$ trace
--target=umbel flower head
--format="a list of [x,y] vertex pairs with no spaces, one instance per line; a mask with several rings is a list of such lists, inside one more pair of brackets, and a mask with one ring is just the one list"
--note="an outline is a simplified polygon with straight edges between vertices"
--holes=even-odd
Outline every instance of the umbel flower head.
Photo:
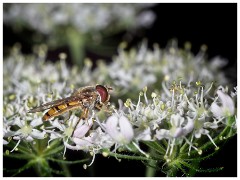
[[[111,64],[107,64],[102,61],[99,62],[98,67],[93,74],[97,82],[102,83],[105,81],[112,81],[114,87],[117,92],[126,99],[130,97],[135,98],[135,90],[141,91],[146,86],[150,87],[153,89],[161,89],[161,83],[164,81],[170,82],[181,79],[182,83],[188,84],[187,83],[200,81],[209,86],[212,82],[216,82],[215,87],[222,85],[227,85],[228,80],[226,78],[223,72],[221,72],[221,68],[225,65],[227,60],[220,57],[215,57],[210,60],[207,59],[206,52],[207,46],[203,45],[197,55],[194,55],[191,51],[191,45],[188,41],[185,45],[184,49],[179,48],[177,45],[177,40],[173,39],[169,43],[165,49],[160,49],[158,44],[154,44],[152,50],[148,48],[147,42],[145,41],[141,44],[139,48],[133,48],[129,50],[124,50],[127,46],[126,42],[120,43],[118,50],[118,55],[113,58],[113,62]],[[125,96],[126,93],[129,96]]]
[[[56,161],[65,156],[66,149],[82,151],[88,153],[92,156],[92,161],[89,166],[94,162],[96,153],[106,156],[112,156],[118,159],[125,158],[129,159],[140,160],[146,164],[154,160],[156,166],[162,166],[168,176],[174,176],[176,170],[182,171],[186,175],[185,168],[194,169],[194,161],[199,161],[200,156],[204,159],[212,148],[216,150],[222,147],[220,142],[236,134],[236,87],[232,93],[225,87],[226,79],[219,78],[224,74],[213,75],[219,70],[204,62],[200,63],[195,56],[190,53],[186,59],[176,50],[160,50],[157,46],[153,52],[147,49],[144,44],[139,51],[133,50],[129,52],[122,49],[116,59],[121,58],[108,65],[99,63],[95,70],[91,71],[91,64],[87,59],[81,72],[77,67],[67,68],[64,58],[54,64],[33,56],[27,57],[21,54],[15,46],[12,55],[4,60],[3,105],[3,137],[7,156],[12,157],[17,153],[31,163],[27,168],[31,165],[40,165],[35,163],[41,158],[43,170],[51,167],[46,165],[49,159]],[[114,91],[112,95],[113,99],[121,97],[118,110],[113,106],[107,112],[91,109],[88,117],[84,120],[79,118],[82,112],[81,108],[68,113],[62,114],[46,122],[41,121],[45,112],[31,113],[26,113],[30,109],[44,103],[70,96],[76,87],[80,87],[95,83],[101,82],[104,78],[113,85]],[[125,72],[126,67],[132,74],[128,78],[118,73],[121,69]],[[188,78],[186,71],[193,71],[183,64],[190,65],[197,71]],[[225,86],[220,86],[208,81],[208,76],[216,79]],[[153,77],[154,81],[143,80],[141,85],[134,80],[140,81],[140,77],[145,78]],[[182,79],[172,80],[178,72],[182,75]],[[178,57],[178,63],[167,63],[166,59],[174,60]],[[147,81],[154,88],[150,91],[145,85]],[[134,67],[140,71],[135,76],[133,71]],[[99,73],[104,69],[112,74]],[[149,76],[139,76],[144,72],[148,72]],[[157,66],[165,61],[165,67]],[[201,74],[203,68],[208,74]],[[119,60],[126,64],[122,67]],[[111,105],[118,106],[113,100]],[[156,64],[152,70],[150,64]],[[164,70],[161,74],[156,70]],[[128,91],[134,89],[134,94]],[[144,147],[148,146],[149,152]],[[29,148],[25,148],[26,142]],[[74,78],[79,76],[83,78]]]

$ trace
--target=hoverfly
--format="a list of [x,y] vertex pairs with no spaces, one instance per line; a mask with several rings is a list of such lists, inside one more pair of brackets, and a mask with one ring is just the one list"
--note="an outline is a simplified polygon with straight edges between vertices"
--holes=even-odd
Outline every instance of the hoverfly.
[[82,110],[81,119],[85,119],[88,117],[89,111],[93,109],[94,108],[101,110],[103,106],[107,106],[108,104],[109,98],[110,100],[109,90],[113,90],[111,89],[113,88],[101,85],[98,85],[94,86],[88,86],[80,88],[76,91],[69,97],[57,100],[44,104],[41,105],[35,108],[29,110],[28,113],[33,113],[43,111],[49,109],[45,114],[42,119],[46,121],[53,117],[58,116],[62,114],[71,110],[76,109],[78,108]]

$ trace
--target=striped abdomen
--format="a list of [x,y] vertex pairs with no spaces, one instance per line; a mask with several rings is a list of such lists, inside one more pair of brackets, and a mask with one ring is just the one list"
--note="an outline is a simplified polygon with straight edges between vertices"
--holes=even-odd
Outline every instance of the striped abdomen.
[[50,108],[45,114],[42,119],[46,121],[47,120],[51,118],[62,114],[67,111],[77,108],[81,107],[81,103],[76,101],[71,102],[67,103],[66,103]]

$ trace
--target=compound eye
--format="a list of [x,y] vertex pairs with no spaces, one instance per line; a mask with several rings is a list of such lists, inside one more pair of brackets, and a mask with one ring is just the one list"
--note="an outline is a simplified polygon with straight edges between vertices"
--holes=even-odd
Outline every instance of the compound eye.
[[96,88],[96,89],[100,95],[101,97],[101,102],[105,102],[108,98],[108,91],[105,87],[101,85],[97,85]]

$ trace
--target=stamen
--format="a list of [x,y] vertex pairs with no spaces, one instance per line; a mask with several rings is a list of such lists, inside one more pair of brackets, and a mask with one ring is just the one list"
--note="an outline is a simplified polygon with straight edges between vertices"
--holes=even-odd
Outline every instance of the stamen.
[[217,125],[220,121],[221,123],[224,118],[225,120],[225,117],[221,117],[218,121],[214,118],[213,117],[214,121],[214,123],[215,121]]
[[136,108],[137,110],[138,108],[140,103],[141,95],[142,97],[142,92],[140,92],[139,95],[138,102]]
[[198,107],[199,107],[198,96],[198,92],[195,97],[196,102],[197,106]]
[[116,153],[117,155],[116,150],[119,149],[117,148],[121,146],[116,143],[113,151],[111,151],[115,153],[115,158],[119,161],[121,160],[117,158]]
[[188,99],[188,98],[186,94],[184,94],[186,99],[188,103],[190,108],[195,111],[196,110],[192,103],[191,104],[189,100]]
[[174,138],[171,145],[170,155],[171,157],[171,153],[172,154],[175,143],[175,138]]
[[206,90],[204,95],[208,94],[211,89],[213,85],[213,82],[212,82],[209,88]]
[[172,91],[172,98],[171,107],[173,108],[175,103],[174,102],[174,88]]
[[93,157],[91,162],[88,166],[87,164],[88,167],[92,165],[95,159],[95,153],[93,151]]
[[163,80],[162,85],[162,87],[165,93],[170,97],[171,97],[171,94],[165,84]]
[[147,86],[143,89],[144,95],[144,96],[146,104],[148,104],[148,100],[146,94],[147,90]]
[[[65,157],[66,150],[66,146],[64,146],[63,158],[64,157]],[[67,144],[69,137],[68,137],[66,141],[65,140],[64,145],[66,143]]]
[[[197,151],[200,153],[201,150],[200,150],[196,147],[190,142],[189,141],[186,137],[184,137],[185,141],[190,145],[192,146],[190,147],[192,147]],[[188,155],[189,155],[189,154],[188,153]]]
[[96,121],[98,125],[106,132],[106,128],[101,124],[97,116],[95,119],[95,123]]
[[142,150],[140,148],[135,142],[132,142],[133,144],[138,150],[140,152],[148,158],[150,156]]
[[10,152],[13,152],[17,147],[21,141],[21,139],[19,139],[19,140],[15,146]]
[[169,141],[170,143],[170,140],[168,140],[168,144],[167,149],[165,155],[166,156],[167,156],[169,149],[170,145]]
[[214,145],[216,148],[217,150],[219,148],[214,142],[210,135],[208,134],[206,134],[210,140]]
[[188,156],[190,156],[190,152],[192,145],[192,143],[194,135],[192,134],[190,142],[191,144],[189,146]]
[[203,96],[204,98],[203,93],[203,87],[201,87],[201,106],[204,107]]
[[180,89],[182,89],[181,82],[182,81],[179,81],[179,85]]

